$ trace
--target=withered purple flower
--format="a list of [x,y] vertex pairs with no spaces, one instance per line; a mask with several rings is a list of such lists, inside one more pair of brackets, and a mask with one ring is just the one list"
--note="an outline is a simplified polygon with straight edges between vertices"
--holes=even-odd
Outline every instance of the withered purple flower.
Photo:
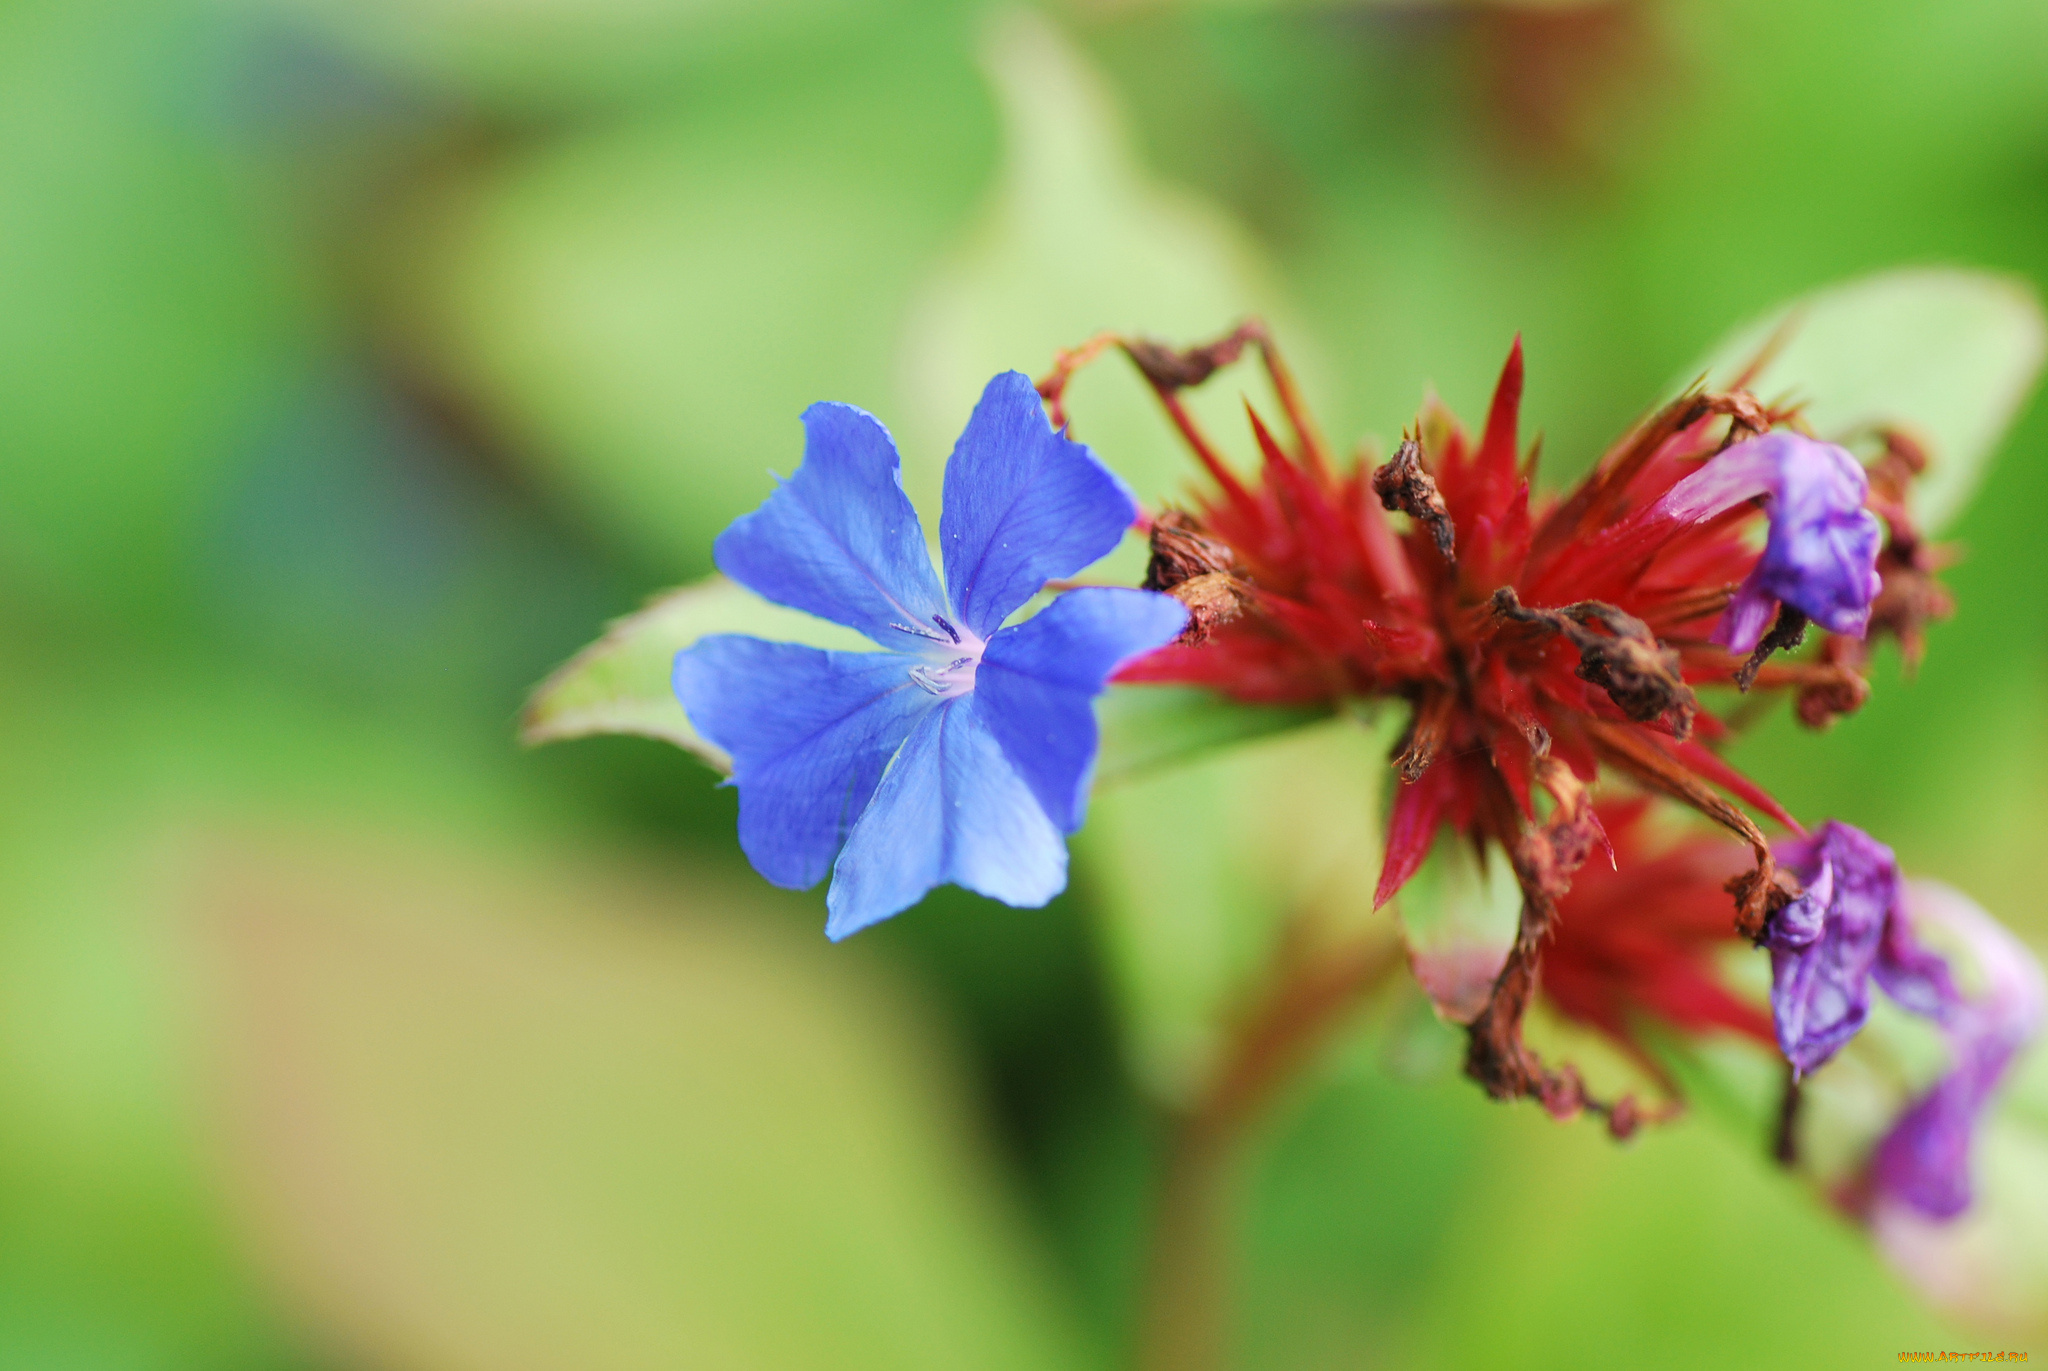
[[1831,820],[1809,835],[1779,842],[1777,858],[1805,887],[1804,893],[1771,917],[1764,939],[1772,957],[1772,1006],[1779,1046],[1799,1076],[1827,1061],[1861,1029],[1869,1013],[1870,984],[1899,891],[1899,874],[1892,850],[1850,825]]
[[[1869,1174],[1876,1205],[1899,1204],[1933,1220],[1953,1219],[1967,1209],[1972,1199],[1971,1153],[1980,1118],[2016,1054],[2040,1030],[2048,994],[2039,965],[2028,950],[1970,900],[1945,885],[1910,882],[1893,918],[1909,943],[1915,921],[1946,930],[1974,960],[1983,982],[1982,993],[1970,998],[1958,993],[1942,963],[1939,976],[1907,982],[1937,996],[1937,1013],[1951,1055],[1946,1073],[1896,1121],[1873,1153]],[[1940,959],[1922,951],[1922,968]]]
[[1878,520],[1865,506],[1869,484],[1863,468],[1845,449],[1780,429],[1734,445],[1679,482],[1660,501],[1660,511],[1686,522],[1703,522],[1761,496],[1767,500],[1769,527],[1764,553],[1746,576],[1713,632],[1712,640],[1739,653],[1756,648],[1784,604],[1831,632],[1862,636],[1868,624],[1872,603],[1882,585],[1875,565],[1883,534]]

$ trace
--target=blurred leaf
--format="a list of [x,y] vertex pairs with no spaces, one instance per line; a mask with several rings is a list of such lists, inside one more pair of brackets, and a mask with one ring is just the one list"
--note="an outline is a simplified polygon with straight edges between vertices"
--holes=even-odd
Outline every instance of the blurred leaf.
[[393,334],[474,404],[543,488],[667,579],[703,574],[715,533],[771,491],[770,469],[789,472],[802,457],[801,410],[819,399],[855,402],[891,422],[889,348],[910,283],[972,200],[989,155],[989,115],[953,21],[861,33],[827,50],[729,65],[694,85],[684,103],[542,142],[458,177],[415,205],[391,244]]
[[186,101],[203,30],[186,6],[83,2],[58,7],[10,6],[0,11],[0,177],[9,188],[0,208],[0,426],[7,448],[0,466],[0,575],[60,601],[83,594],[113,603],[160,605],[202,527],[216,487],[235,469],[272,387],[296,374],[310,321],[290,253],[264,223],[254,185],[231,174],[220,147]]
[[[1058,351],[1107,328],[1192,343],[1222,333],[1248,312],[1274,313],[1277,296],[1267,268],[1247,235],[1213,205],[1150,183],[1131,155],[1114,100],[1100,78],[1045,19],[1025,9],[994,14],[986,29],[982,60],[1004,115],[1004,168],[993,202],[976,232],[927,282],[915,306],[900,366],[917,438],[906,450],[906,482],[920,499],[938,493],[939,462],[988,376],[1007,367],[1042,374]],[[1074,435],[1090,444],[1150,504],[1172,495],[1196,477],[1198,469],[1176,442],[1152,395],[1115,356],[1082,375],[1070,392]],[[1241,395],[1269,393],[1255,370],[1248,365],[1189,397],[1220,433],[1246,434]]]
[[802,51],[805,45],[842,38],[883,14],[932,9],[932,5],[845,0],[780,0],[770,5],[733,0],[412,0],[248,0],[308,22],[380,61],[397,64],[500,107],[522,110],[646,98],[701,64],[706,55],[767,48]]
[[270,840],[223,843],[197,876],[194,948],[232,1180],[291,1294],[314,1322],[364,1363],[459,1371],[496,1367],[561,1368],[1066,1368],[1087,1363],[966,1125],[952,1083],[930,1058],[932,1031],[865,970],[723,892],[673,874],[638,888],[613,876],[449,860],[444,850]]
[[1446,1229],[1435,1281],[1417,1314],[1413,1366],[1510,1366],[1536,1371],[1639,1367],[1645,1364],[1696,1371],[1734,1364],[1770,1370],[1892,1361],[1900,1350],[1956,1345],[1956,1334],[1902,1293],[1862,1236],[1773,1169],[1763,1146],[1692,1119],[1658,1127],[1623,1147],[1586,1122],[1558,1124],[1533,1107],[1496,1108],[1454,1211],[1436,1220]]
[[1324,708],[1247,705],[1199,688],[1149,685],[1112,686],[1096,705],[1102,740],[1095,772],[1096,786],[1111,786],[1215,748],[1297,728],[1329,717]]
[[1347,715],[1238,746],[1129,781],[1097,795],[1077,843],[1088,885],[1101,905],[1105,942],[1121,1004],[1128,1051],[1142,1081],[1158,1097],[1177,1101],[1199,1086],[1213,1058],[1224,1019],[1266,964],[1281,928],[1310,939],[1351,935],[1388,917],[1370,909],[1382,849],[1377,807],[1387,778],[1386,733]]
[[1937,531],[1960,514],[2038,376],[2048,338],[2038,298],[2030,286],[2014,278],[1964,270],[1919,268],[1885,272],[1814,292],[1734,332],[1685,378],[1706,374],[1710,385],[1726,385],[1779,337],[1781,345],[1749,387],[1766,400],[1788,395],[1806,402],[1806,417],[1823,437],[1846,436],[1875,424],[1900,424],[1931,444],[1929,470],[1914,488],[1915,511],[1929,531]]
[[521,717],[521,739],[531,745],[597,734],[633,734],[666,740],[697,754],[717,769],[730,770],[730,758],[694,731],[671,688],[675,654],[708,634],[737,633],[828,648],[857,650],[874,646],[856,631],[774,603],[720,575],[698,583],[657,596],[642,610],[612,622],[604,636],[561,667],[535,690]]

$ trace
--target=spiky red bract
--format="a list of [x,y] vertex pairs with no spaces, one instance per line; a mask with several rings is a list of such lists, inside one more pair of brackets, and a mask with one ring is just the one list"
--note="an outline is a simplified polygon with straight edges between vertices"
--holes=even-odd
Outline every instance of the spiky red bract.
[[[1580,650],[1562,634],[1497,614],[1492,597],[1505,586],[1526,606],[1555,608],[1596,600],[1641,620],[1658,642],[1677,651],[1685,682],[1727,681],[1735,661],[1706,638],[1733,588],[1757,561],[1761,507],[1746,504],[1701,524],[1685,524],[1656,508],[1659,497],[1716,451],[1726,432],[1710,402],[1681,401],[1635,429],[1565,496],[1532,497],[1533,466],[1516,449],[1524,363],[1519,338],[1508,356],[1477,443],[1442,409],[1426,410],[1419,425],[1424,461],[1456,529],[1455,563],[1445,559],[1422,523],[1398,532],[1375,493],[1368,463],[1332,471],[1311,449],[1290,455],[1254,413],[1251,426],[1263,459],[1258,480],[1230,479],[1199,499],[1195,513],[1206,530],[1234,550],[1251,609],[1196,645],[1168,647],[1124,669],[1120,680],[1196,684],[1248,702],[1295,703],[1392,696],[1410,702],[1428,755],[1397,793],[1379,899],[1390,897],[1417,867],[1435,829],[1445,822],[1510,846],[1533,810],[1530,765],[1546,751],[1589,782],[1612,752],[1603,729],[1632,729],[1655,748],[1655,765],[1729,792],[1784,822],[1790,818],[1767,794],[1665,719],[1631,720],[1603,688],[1582,678]],[[1699,739],[1722,733],[1720,721],[1702,712],[1693,724]]]
[[1726,880],[1747,867],[1748,853],[1719,835],[1695,833],[1660,843],[1648,824],[1649,803],[1631,800],[1598,804],[1596,810],[1613,848],[1613,863],[1595,859],[1579,869],[1569,892],[1560,898],[1542,961],[1540,995],[1564,1016],[1602,1032],[1656,1074],[1663,1074],[1648,1052],[1640,1032],[1645,1021],[1660,1023],[1692,1036],[1722,1029],[1770,1046],[1774,1041],[1771,1017],[1763,1007],[1733,993],[1716,966],[1716,952],[1737,941],[1729,925]]

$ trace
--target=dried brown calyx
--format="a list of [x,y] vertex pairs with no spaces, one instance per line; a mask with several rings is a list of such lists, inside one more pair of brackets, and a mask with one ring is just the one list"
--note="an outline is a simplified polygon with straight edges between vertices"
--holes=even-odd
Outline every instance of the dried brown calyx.
[[1702,412],[1726,415],[1731,422],[1722,444],[1724,449],[1745,437],[1763,434],[1791,417],[1795,411],[1766,406],[1747,390],[1737,389],[1726,392],[1701,394]]
[[1812,674],[1800,684],[1796,702],[1796,713],[1801,724],[1811,729],[1826,729],[1838,718],[1856,712],[1869,699],[1870,687],[1862,672],[1868,658],[1864,641],[1843,635],[1830,635],[1823,643],[1819,661],[1813,665]]
[[1421,445],[1414,437],[1404,437],[1391,459],[1373,471],[1372,488],[1386,510],[1403,512],[1429,529],[1436,547],[1446,562],[1455,565],[1455,529],[1446,504],[1433,478],[1421,463]]
[[1875,431],[1881,446],[1880,454],[1867,465],[1866,472],[1873,494],[1879,501],[1903,506],[1912,482],[1925,473],[1929,465],[1929,457],[1924,443],[1916,436],[1897,426],[1882,426]]
[[[1603,689],[1626,717],[1641,724],[1667,718],[1674,735],[1682,740],[1689,736],[1698,707],[1694,694],[1682,679],[1679,654],[1658,641],[1642,621],[1603,601],[1586,601],[1551,610],[1523,607],[1512,587],[1501,587],[1493,595],[1492,608],[1500,617],[1519,623],[1537,625],[1566,637],[1581,652],[1577,676]],[[1586,626],[1596,622],[1608,631],[1604,634]]]
[[1533,777],[1553,798],[1555,806],[1548,820],[1524,833],[1512,856],[1518,879],[1526,894],[1552,904],[1569,891],[1572,877],[1597,847],[1605,845],[1605,835],[1585,787],[1565,764],[1547,755],[1535,759]]
[[1142,588],[1171,594],[1189,609],[1189,623],[1177,643],[1195,646],[1205,641],[1216,626],[1239,616],[1248,598],[1246,585],[1236,577],[1234,552],[1226,543],[1206,535],[1198,521],[1183,511],[1167,510],[1154,520],[1150,537],[1151,557]]
[[1908,670],[1916,669],[1924,653],[1926,626],[1950,618],[1956,606],[1953,597],[1935,578],[1934,574],[1955,560],[1952,550],[1945,546],[1916,541],[1907,555],[1889,543],[1880,553],[1877,565],[1883,583],[1872,605],[1869,634],[1889,633],[1897,638]]
[[1933,577],[1956,560],[1953,548],[1927,542],[1909,510],[1911,483],[1925,472],[1930,462],[1925,446],[1916,436],[1896,427],[1880,427],[1876,432],[1883,448],[1867,469],[1871,507],[1884,518],[1889,533],[1876,563],[1883,585],[1872,606],[1868,635],[1888,633],[1898,638],[1908,671],[1915,669],[1923,656],[1925,627],[1953,615],[1954,598]]
[[1767,934],[1770,922],[1781,910],[1803,894],[1803,889],[1791,875],[1775,867],[1760,865],[1727,879],[1723,888],[1733,895],[1737,909],[1736,931],[1759,946]]

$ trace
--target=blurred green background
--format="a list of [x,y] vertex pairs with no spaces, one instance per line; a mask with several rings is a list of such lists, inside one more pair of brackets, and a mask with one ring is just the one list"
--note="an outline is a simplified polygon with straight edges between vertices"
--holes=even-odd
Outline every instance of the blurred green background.
[[[936,0],[7,0],[0,39],[0,1368],[1108,1367],[1120,1359],[1160,1129],[1124,1050],[1089,879],[1045,912],[1013,912],[952,891],[841,949],[823,945],[821,896],[769,891],[737,856],[731,795],[686,754],[631,738],[519,751],[513,722],[530,684],[650,592],[708,571],[710,538],[797,462],[804,404],[847,399],[893,426],[921,502],[981,382],[1109,326],[1188,340],[1257,310],[1275,320],[1334,438],[1397,434],[1430,384],[1470,416],[1519,330],[1552,478],[1575,472],[1725,329],[1804,289],[1898,262],[1961,262],[2048,282],[2048,15],[2033,0],[1625,0],[1583,5],[1060,2],[1038,10]],[[1275,1119],[1252,1183],[1237,1356],[1244,1367],[1858,1366],[1915,1347],[2012,1345],[1939,1322],[1841,1225],[1734,1137],[1695,1120],[1618,1149],[1383,1048],[1396,1006]],[[2024,416],[1957,535],[1970,557],[1947,577],[1963,604],[1912,683],[1885,657],[1871,706],[1822,740],[1770,720],[1737,757],[1801,814],[1839,814],[1888,838],[1909,867],[1962,885],[2037,945],[2048,939],[2048,633],[2048,417]],[[1152,497],[1180,488],[1181,462],[1129,376],[1107,364],[1074,388],[1075,427]]]

